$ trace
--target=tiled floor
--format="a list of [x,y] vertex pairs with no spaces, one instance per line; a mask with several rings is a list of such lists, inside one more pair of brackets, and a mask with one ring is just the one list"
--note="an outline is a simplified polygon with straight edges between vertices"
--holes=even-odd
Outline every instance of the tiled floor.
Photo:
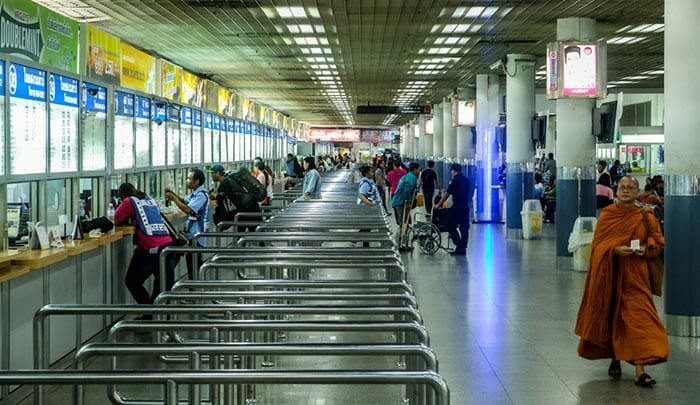
[[[501,224],[473,224],[471,230],[467,257],[452,257],[441,251],[435,256],[426,256],[416,251],[404,255],[404,261],[409,270],[409,281],[414,286],[421,312],[431,336],[431,346],[436,350],[440,363],[440,373],[448,380],[453,404],[700,404],[700,380],[696,374],[700,363],[700,339],[670,337],[671,355],[668,363],[646,369],[659,383],[652,389],[636,387],[633,382],[634,368],[624,363],[622,378],[614,379],[607,375],[608,361],[589,361],[578,357],[576,350],[578,339],[573,330],[586,273],[556,270],[555,264],[554,224],[546,224],[541,240],[511,240],[505,238],[505,226]],[[662,299],[657,298],[657,308],[663,314]]]

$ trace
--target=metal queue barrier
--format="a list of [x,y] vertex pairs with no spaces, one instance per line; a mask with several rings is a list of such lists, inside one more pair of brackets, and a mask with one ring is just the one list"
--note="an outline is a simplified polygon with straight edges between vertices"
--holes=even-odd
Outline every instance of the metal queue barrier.
[[[108,385],[108,399],[119,404],[244,404],[256,399],[256,385],[299,384],[396,384],[405,386],[404,399],[417,404],[449,404],[449,394],[446,384],[438,374],[435,356],[427,347],[429,339],[420,316],[412,289],[405,281],[405,273],[386,218],[380,210],[356,205],[357,185],[348,183],[351,173],[346,170],[324,174],[321,200],[299,201],[300,190],[296,187],[281,195],[290,204],[258,213],[242,213],[233,221],[221,224],[231,226],[232,230],[203,233],[197,236],[228,246],[207,247],[167,247],[160,255],[161,283],[165,282],[165,258],[170,254],[197,253],[208,256],[198,273],[200,280],[178,281],[171,291],[164,291],[153,306],[137,305],[48,305],[38,311],[34,323],[34,372],[0,372],[0,383],[25,384],[76,384],[75,403],[83,404],[83,384]],[[95,354],[112,357],[111,370],[47,371],[50,337],[45,322],[50,315],[102,315],[153,314],[154,320],[122,320],[110,327],[107,344],[88,345],[77,351],[75,367],[82,370],[88,356]],[[289,369],[269,371],[270,366],[280,367],[274,357],[289,356],[360,355],[398,357],[404,370],[366,370],[340,371],[336,368],[312,371]],[[190,369],[146,371],[117,369],[116,357],[153,355],[166,364],[175,363]],[[150,384],[164,385],[162,400],[125,400],[115,385]],[[290,332],[347,334],[351,344],[278,342]],[[142,339],[156,338],[156,342],[116,343],[134,332]],[[160,343],[162,335],[184,333],[188,338],[166,344]],[[178,399],[177,391],[181,384],[190,384],[186,402]],[[220,276],[233,269],[232,278],[208,280],[212,275]],[[34,403],[43,404],[43,390],[36,389]],[[238,232],[236,226],[254,226],[256,232]],[[239,277],[248,270],[256,270],[255,278]],[[256,356],[265,358],[260,365],[268,369],[257,369]],[[202,385],[209,386],[207,399],[202,398]]]
[[206,371],[166,371],[160,370],[144,371],[50,371],[23,370],[19,371],[0,371],[0,385],[18,384],[41,385],[99,385],[118,384],[147,385],[159,384],[163,386],[164,398],[160,403],[167,405],[178,405],[178,390],[180,385],[185,384],[207,385],[212,384],[271,384],[276,385],[287,384],[348,384],[355,385],[420,384],[428,386],[435,392],[435,405],[449,405],[449,391],[445,380],[438,374],[428,371],[419,372],[397,371],[347,371],[343,372],[335,371],[320,372],[316,371],[267,371],[263,372],[210,370]]

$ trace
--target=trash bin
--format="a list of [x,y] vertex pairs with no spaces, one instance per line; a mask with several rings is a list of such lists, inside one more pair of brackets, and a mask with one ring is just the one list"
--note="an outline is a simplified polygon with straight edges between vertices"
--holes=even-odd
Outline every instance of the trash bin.
[[530,199],[524,201],[523,207],[521,212],[523,237],[525,239],[531,239],[539,237],[542,229],[543,217],[544,213],[543,213],[540,201],[536,199]]
[[574,224],[572,232],[569,237],[568,247],[568,251],[573,254],[573,266],[574,270],[584,272],[588,270],[591,253],[591,245],[597,220],[595,217],[578,217]]

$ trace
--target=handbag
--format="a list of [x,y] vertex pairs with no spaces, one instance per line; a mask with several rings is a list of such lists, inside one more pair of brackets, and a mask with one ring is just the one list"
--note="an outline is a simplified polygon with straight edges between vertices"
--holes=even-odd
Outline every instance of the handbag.
[[165,226],[168,231],[169,235],[173,241],[173,246],[186,246],[189,242],[185,235],[182,231],[176,231],[171,222],[161,213],[162,220]]
[[[664,269],[664,265],[660,255],[655,256],[657,257],[647,259],[647,263],[649,271],[649,280],[652,293],[657,296],[661,296],[662,292]],[[648,239],[649,233],[649,224],[648,215],[646,214],[646,210],[642,209],[642,214],[646,232],[645,240]]]

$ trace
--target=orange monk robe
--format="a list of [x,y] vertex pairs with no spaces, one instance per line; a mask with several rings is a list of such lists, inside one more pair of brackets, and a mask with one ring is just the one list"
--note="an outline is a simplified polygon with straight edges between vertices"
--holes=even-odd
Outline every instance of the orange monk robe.
[[[656,256],[662,252],[664,241],[659,225],[652,213],[645,211],[649,221],[649,235],[646,242],[647,257],[633,255],[625,257],[613,255],[613,248],[622,245],[629,246],[631,240],[638,239],[643,246],[646,230],[642,217],[642,212],[638,207],[614,204],[603,209],[597,223],[592,246],[590,265],[574,332],[581,338],[578,348],[579,355],[587,359],[613,358],[613,352],[616,359],[640,365],[650,365],[666,361],[669,351],[667,335],[654,305],[649,282],[649,276],[646,258]],[[613,286],[613,267],[617,266],[617,279]]]

